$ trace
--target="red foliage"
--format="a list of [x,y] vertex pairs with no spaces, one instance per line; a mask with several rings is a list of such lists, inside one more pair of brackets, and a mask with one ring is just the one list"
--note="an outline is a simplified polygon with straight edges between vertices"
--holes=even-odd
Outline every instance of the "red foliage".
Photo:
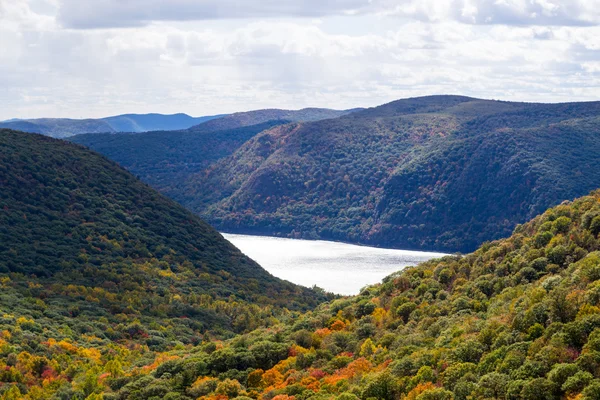
[[310,376],[315,378],[318,379],[322,379],[325,375],[326,377],[326,373],[319,369],[314,369],[316,370],[311,371]]

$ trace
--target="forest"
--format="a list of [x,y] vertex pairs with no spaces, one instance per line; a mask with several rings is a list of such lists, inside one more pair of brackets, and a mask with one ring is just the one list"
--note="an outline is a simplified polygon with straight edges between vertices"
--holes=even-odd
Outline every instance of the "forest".
[[[103,190],[103,197],[120,194],[107,188],[123,190],[121,201],[153,202],[154,219],[137,220],[141,227],[127,224],[132,240],[152,240],[152,225],[161,218],[161,202],[172,208],[171,219],[183,212],[206,242],[212,231],[174,203],[152,191],[113,164],[76,146],[32,135],[3,131],[0,154],[20,168],[4,171],[3,217],[12,215],[10,236],[3,231],[3,256],[27,261],[39,256],[38,269],[24,270],[26,262],[17,261],[2,273],[0,299],[0,399],[79,399],[334,400],[433,400],[502,399],[519,400],[600,399],[600,190],[571,202],[566,201],[514,229],[510,238],[485,243],[472,254],[447,256],[393,274],[354,297],[326,298],[265,277],[275,294],[295,295],[299,305],[312,303],[304,314],[252,295],[252,283],[243,279],[245,269],[260,277],[260,270],[216,237],[205,243],[214,250],[196,255],[219,259],[203,261],[222,270],[207,269],[193,277],[194,269],[185,262],[177,263],[178,247],[166,235],[163,239],[172,257],[160,259],[135,253],[119,255],[112,247],[128,248],[124,233],[104,240],[91,237],[92,244],[108,253],[94,262],[91,247],[82,247],[91,257],[77,265],[60,264],[52,269],[53,258],[43,258],[43,246],[29,252],[19,239],[29,218],[80,221],[79,210],[63,208],[84,201],[76,195],[78,185],[94,182],[87,195],[92,202],[94,190]],[[193,312],[194,306],[217,317],[246,320],[229,328],[199,329],[207,317]],[[26,203],[18,190],[51,195],[43,210]],[[231,258],[238,258],[236,283],[227,281],[226,269]],[[81,226],[103,225],[107,216],[88,214]],[[255,303],[232,299],[228,285],[245,292]],[[204,294],[191,285],[202,278],[213,280]],[[107,284],[91,285],[105,270],[120,280],[97,279]],[[102,184],[102,169],[110,170],[114,177]],[[50,239],[63,237],[58,224]],[[201,259],[188,252],[192,266]],[[35,230],[26,242],[36,244]],[[215,292],[231,297],[215,300]],[[69,255],[68,240],[61,251]],[[124,188],[120,180],[130,181]]]
[[0,279],[0,310],[3,340],[10,335],[18,345],[14,348],[1,341],[1,354],[11,358],[25,350],[32,352],[48,339],[67,340],[74,346],[92,342],[105,349],[118,343],[126,347],[136,346],[152,353],[203,342],[204,337],[227,338],[235,334],[274,324],[278,318],[290,317],[333,297],[319,290],[307,289],[275,278],[225,240],[219,233],[187,210],[152,189],[112,162],[80,146],[38,135],[2,130],[0,134]]

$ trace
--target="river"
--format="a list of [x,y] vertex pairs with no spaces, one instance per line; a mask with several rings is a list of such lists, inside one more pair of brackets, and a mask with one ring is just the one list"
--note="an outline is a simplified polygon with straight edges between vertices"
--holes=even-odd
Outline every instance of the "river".
[[297,284],[310,287],[316,285],[330,292],[345,295],[354,295],[359,293],[362,287],[379,282],[385,277],[408,266],[415,265],[421,262],[446,255],[441,253],[385,249],[334,242],[306,240],[232,234],[223,234],[223,236],[273,275]]

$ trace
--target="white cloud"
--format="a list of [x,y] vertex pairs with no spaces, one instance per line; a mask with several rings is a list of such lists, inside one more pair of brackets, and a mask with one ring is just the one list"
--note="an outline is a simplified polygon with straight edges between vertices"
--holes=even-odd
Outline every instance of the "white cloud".
[[242,0],[67,0],[58,0],[59,4],[59,21],[68,27],[85,29],[90,28],[141,26],[146,25],[154,21],[181,21],[238,18],[305,17],[318,17],[338,15],[381,14],[395,15],[419,19],[425,21],[440,21],[453,20],[464,23],[473,24],[546,25],[596,25],[600,23],[600,0]]
[[[375,105],[406,96],[449,93],[513,100],[544,101],[593,100],[600,92],[600,26],[586,26],[581,22],[595,19],[594,1],[573,2],[568,12],[550,0],[465,0],[397,2],[382,0],[279,2],[270,15],[262,14],[259,2],[246,1],[235,12],[262,16],[238,20],[189,22],[155,21],[153,4],[160,9],[158,0],[146,1],[148,17],[134,19],[136,0],[120,0],[123,5],[111,11],[127,28],[99,29],[70,29],[64,27],[69,19],[73,26],[91,26],[95,24],[76,24],[65,15],[65,0],[0,0],[0,86],[0,118],[53,116],[94,117],[127,112],[185,112],[196,115],[270,107],[294,108],[320,106],[340,108]],[[344,17],[345,24],[326,16],[317,19],[301,18],[274,18],[276,14],[302,14],[298,5],[313,5],[315,15],[356,12],[367,13],[371,7],[382,15]],[[77,1],[87,6],[71,10],[72,15],[97,14],[98,20],[104,20],[110,0]],[[508,25],[528,15],[535,20],[550,19],[556,23]],[[179,0],[180,9],[170,11],[172,18],[185,12],[193,3]],[[208,7],[212,1],[194,1]],[[369,24],[374,29],[354,29]]]

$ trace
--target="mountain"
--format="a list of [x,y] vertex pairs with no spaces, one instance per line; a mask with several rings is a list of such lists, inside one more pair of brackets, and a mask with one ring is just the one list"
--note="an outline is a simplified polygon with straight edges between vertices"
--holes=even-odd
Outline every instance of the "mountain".
[[10,129],[33,133],[43,134],[49,136],[59,138],[63,138],[82,133],[114,132],[113,128],[105,121],[97,119],[65,119],[43,118],[41,119],[19,120],[7,121],[0,123],[0,129]]
[[[201,341],[204,335],[228,335],[271,323],[276,317],[312,307],[327,298],[321,293],[277,279],[244,255],[207,224],[176,203],[155,191],[109,160],[80,146],[38,135],[0,129],[0,285],[0,315],[5,314],[5,320],[0,319],[0,346],[2,350],[3,329],[25,338],[39,334],[37,343],[50,338],[69,338],[76,342],[81,334],[94,336],[99,343],[125,342],[132,340],[139,345],[163,350],[176,345]],[[35,321],[25,333],[16,332],[8,326],[22,318]]]
[[142,132],[160,130],[176,130],[185,129],[212,119],[222,117],[223,115],[201,117],[195,118],[185,114],[164,115],[160,114],[127,114],[98,119],[77,119],[51,118],[20,120],[11,120],[0,122],[0,128],[10,129],[42,134],[57,138],[64,138],[79,134],[88,133]]
[[180,194],[180,185],[192,175],[203,171],[216,161],[229,155],[251,138],[261,132],[275,126],[290,122],[278,120],[246,127],[236,128],[214,132],[193,132],[189,130],[169,132],[165,131],[147,132],[142,135],[136,134],[87,134],[70,137],[70,141],[81,144],[105,155],[133,173],[145,182],[158,189],[163,193],[173,198],[177,198]]
[[195,125],[200,124],[226,115],[221,115],[198,117],[193,117],[182,113],[170,115],[157,114],[127,114],[104,118],[102,120],[107,122],[115,132],[138,132],[161,131],[167,131],[187,129]]
[[241,119],[236,114],[204,123],[189,130],[198,136],[178,135],[175,141],[159,133],[150,141],[143,137],[81,136],[72,139],[102,153],[129,169],[145,181],[201,216],[221,230],[230,232],[334,240],[397,248],[469,252],[485,241],[508,235],[516,225],[565,200],[582,196],[600,185],[600,102],[553,104],[518,103],[475,99],[461,96],[432,96],[401,100],[327,120],[284,123],[290,120],[276,120],[270,130],[264,125],[248,127],[249,131],[214,130],[228,125],[239,126]]
[[400,271],[384,279],[383,283],[362,289],[360,295],[324,303],[311,312],[223,341],[207,339],[197,346],[187,345],[162,353],[146,353],[137,347],[127,351],[118,344],[107,346],[86,332],[89,341],[75,345],[67,340],[34,341],[44,332],[38,322],[5,315],[0,321],[7,328],[2,334],[3,389],[14,398],[31,398],[144,399],[247,399],[424,400],[554,400],[567,399],[596,400],[600,395],[600,190],[573,202],[565,202],[515,229],[509,238],[492,242],[465,256],[449,256]]
[[263,110],[234,114],[206,122],[186,130],[175,132],[158,131],[146,133],[142,135],[86,134],[70,137],[69,140],[89,147],[107,156],[165,194],[181,201],[181,186],[191,175],[201,172],[220,159],[230,155],[248,140],[259,133],[275,126],[282,125],[295,121],[310,121],[322,118],[334,118],[352,111],[339,111],[324,109],[305,109],[300,111],[278,110]]
[[219,229],[230,232],[348,241],[387,247],[469,252],[485,241],[508,235],[515,226],[551,206],[587,193],[600,185],[600,102],[560,104],[515,103],[474,99],[457,96],[434,96],[402,100],[335,119],[278,126],[254,136],[232,154],[189,178],[171,196],[206,219]]
[[299,110],[268,109],[245,112],[234,113],[227,116],[209,121],[190,128],[190,132],[201,132],[205,133],[228,130],[238,128],[261,124],[271,121],[304,122],[305,121],[316,121],[335,118],[353,113],[362,109],[337,110],[318,108],[307,108]]

